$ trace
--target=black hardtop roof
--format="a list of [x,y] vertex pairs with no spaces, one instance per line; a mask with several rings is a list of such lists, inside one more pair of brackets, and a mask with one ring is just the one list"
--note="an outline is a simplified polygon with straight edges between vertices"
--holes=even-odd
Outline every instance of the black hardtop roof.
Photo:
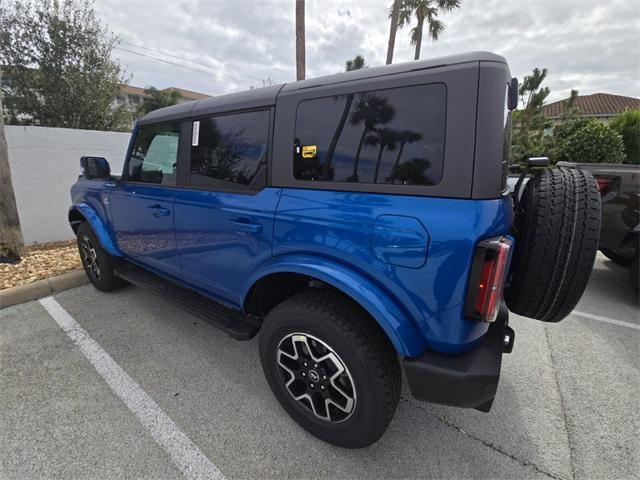
[[238,92],[205,99],[187,102],[172,106],[154,110],[137,121],[138,125],[152,124],[193,117],[205,116],[227,111],[250,109],[253,108],[274,105],[277,94],[284,85],[275,85]]
[[138,121],[138,125],[152,124],[193,117],[200,117],[229,111],[250,109],[275,105],[277,95],[281,91],[285,92],[350,81],[398,74],[413,71],[473,62],[493,62],[506,63],[505,57],[488,52],[478,51],[424,60],[413,61],[334,74],[290,83],[259,88],[203,99],[163,108],[150,112]]

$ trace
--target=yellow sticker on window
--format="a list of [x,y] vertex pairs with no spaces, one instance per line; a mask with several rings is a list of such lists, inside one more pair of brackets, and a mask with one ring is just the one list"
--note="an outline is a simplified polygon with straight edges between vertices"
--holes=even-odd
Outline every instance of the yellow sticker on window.
[[302,157],[305,158],[314,158],[316,155],[317,149],[316,145],[309,145],[305,146],[302,146]]

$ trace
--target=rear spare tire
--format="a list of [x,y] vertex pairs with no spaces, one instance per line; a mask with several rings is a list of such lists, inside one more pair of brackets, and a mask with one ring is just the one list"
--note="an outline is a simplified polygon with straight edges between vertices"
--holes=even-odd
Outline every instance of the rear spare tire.
[[510,310],[520,315],[549,322],[560,321],[573,310],[585,290],[597,252],[600,226],[600,199],[596,182],[591,173],[576,169],[556,168],[539,172],[527,183],[516,211],[515,226],[516,246],[511,266],[505,299]]

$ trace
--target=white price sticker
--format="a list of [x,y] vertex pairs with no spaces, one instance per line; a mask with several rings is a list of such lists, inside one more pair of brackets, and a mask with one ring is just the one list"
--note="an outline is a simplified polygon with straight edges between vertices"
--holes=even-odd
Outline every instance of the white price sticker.
[[199,137],[200,121],[194,121],[193,123],[192,136],[192,146],[198,146],[199,144]]

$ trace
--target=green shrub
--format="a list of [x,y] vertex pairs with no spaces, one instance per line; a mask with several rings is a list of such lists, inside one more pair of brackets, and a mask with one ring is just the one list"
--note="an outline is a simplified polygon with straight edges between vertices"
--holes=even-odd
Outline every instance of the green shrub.
[[628,110],[614,118],[610,123],[610,127],[618,133],[622,137],[625,153],[625,158],[624,163],[636,164],[640,164],[640,109]]
[[567,121],[555,128],[553,137],[552,158],[553,162],[562,161],[585,163],[621,163],[624,159],[624,150],[622,138],[616,131],[599,121],[591,119],[580,118]]

